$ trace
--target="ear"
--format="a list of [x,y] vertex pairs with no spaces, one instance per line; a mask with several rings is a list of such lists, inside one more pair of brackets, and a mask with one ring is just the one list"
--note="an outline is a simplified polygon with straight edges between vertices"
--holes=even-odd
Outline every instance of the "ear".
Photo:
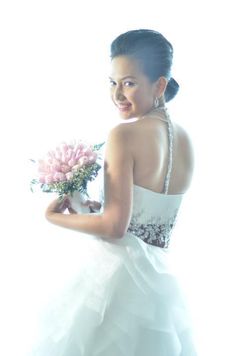
[[159,98],[163,96],[168,83],[168,80],[163,76],[162,76],[154,83],[155,85],[155,96]]

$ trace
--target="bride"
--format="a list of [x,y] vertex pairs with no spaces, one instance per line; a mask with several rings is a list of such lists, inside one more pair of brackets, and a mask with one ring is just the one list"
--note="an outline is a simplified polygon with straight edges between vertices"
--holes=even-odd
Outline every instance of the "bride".
[[93,213],[77,213],[73,210],[70,200],[65,197],[63,201],[55,200],[47,207],[45,215],[48,221],[64,228],[65,236],[69,228],[86,239],[86,234],[93,236],[91,257],[83,271],[79,271],[44,311],[43,320],[37,341],[31,355],[42,356],[189,356],[196,355],[191,329],[191,321],[182,292],[175,277],[170,268],[168,250],[171,236],[181,202],[190,185],[193,172],[193,155],[191,143],[188,135],[182,127],[170,119],[166,105],[176,94],[179,88],[177,83],[171,76],[173,53],[173,47],[161,33],[151,30],[142,29],[129,31],[118,36],[111,44],[111,71],[110,76],[111,98],[123,121],[110,131],[106,143],[104,163],[104,199],[103,203],[88,200],[86,204],[92,209]]

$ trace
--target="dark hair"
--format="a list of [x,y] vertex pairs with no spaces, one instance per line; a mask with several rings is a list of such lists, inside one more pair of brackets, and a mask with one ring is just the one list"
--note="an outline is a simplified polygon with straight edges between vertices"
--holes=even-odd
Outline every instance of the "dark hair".
[[173,48],[170,42],[160,33],[156,31],[145,29],[141,29],[137,30],[132,30],[118,36],[111,44],[111,59],[122,55],[126,55],[138,60],[142,67],[143,72],[147,75],[151,82],[155,82],[159,77],[164,76],[169,80],[164,94],[166,102],[170,101],[177,93],[179,89],[179,85],[171,76],[171,71],[173,56]]

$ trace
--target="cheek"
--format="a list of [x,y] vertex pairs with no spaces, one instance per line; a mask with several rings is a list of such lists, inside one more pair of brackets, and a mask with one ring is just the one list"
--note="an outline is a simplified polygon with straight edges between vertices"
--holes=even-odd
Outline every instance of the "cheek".
[[134,103],[138,104],[142,98],[142,94],[140,90],[133,90],[135,91],[131,91],[127,94],[127,98],[131,101],[136,102]]
[[144,92],[140,90],[141,91],[138,91],[133,94],[133,98],[136,104],[136,106],[140,107],[144,107],[149,106],[151,101],[150,99],[151,99],[149,95],[148,96],[147,92]]

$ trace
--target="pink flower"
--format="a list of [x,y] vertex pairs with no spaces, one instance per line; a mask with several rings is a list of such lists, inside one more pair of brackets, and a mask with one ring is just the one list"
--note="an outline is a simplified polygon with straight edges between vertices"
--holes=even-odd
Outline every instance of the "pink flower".
[[69,149],[65,152],[65,156],[67,160],[67,163],[72,157],[72,153],[73,153],[72,149]]
[[45,182],[45,176],[43,175],[39,177],[39,182],[44,184]]
[[81,166],[79,167],[81,167],[87,164],[88,162],[88,157],[86,156],[84,156],[80,158],[77,163]]
[[64,164],[62,164],[60,168],[60,171],[64,173],[68,173],[71,169],[68,165]]
[[62,153],[61,158],[61,162],[64,163],[68,163],[68,160],[65,153]]
[[60,152],[56,152],[55,156],[57,160],[61,161],[62,155],[62,153]]
[[51,174],[49,174],[45,176],[45,183],[48,184],[53,183],[54,179],[53,180],[53,175]]
[[72,172],[68,172],[67,174],[66,172],[66,178],[68,181],[73,178],[73,173]]
[[72,167],[72,171],[76,171],[80,169],[81,167],[81,165],[79,164],[77,164]]
[[58,182],[61,181],[65,181],[66,179],[66,177],[64,173],[60,172],[56,172],[53,177],[54,181]]
[[76,160],[75,159],[71,159],[68,161],[68,165],[71,167],[72,167],[76,164]]
[[88,160],[90,164],[95,163],[97,159],[97,153],[93,152],[92,152],[90,156],[88,156]]
[[[38,160],[37,169],[38,170],[37,179],[32,180],[31,184],[40,183],[42,189],[44,184],[48,184],[48,191],[57,191],[61,194],[67,194],[69,189],[80,188],[80,180],[75,177],[80,173],[82,168],[84,178],[86,183],[95,177],[99,168],[94,165],[91,168],[86,165],[92,165],[97,159],[97,152],[93,152],[93,145],[83,143],[80,141],[73,141],[73,144],[68,144],[64,141],[54,149],[49,151],[46,155],[45,159]],[[60,182],[60,184],[52,184]],[[71,184],[73,181],[73,187]]]
[[94,152],[90,149],[92,148],[85,148],[87,149],[83,150],[83,154],[87,156],[89,156]]
[[53,159],[52,166],[52,170],[55,172],[60,170],[60,161],[59,161],[55,159],[54,161]]
[[79,158],[83,156],[83,154],[84,156],[83,151],[78,150],[75,156],[75,159],[78,160],[79,160]]
[[81,143],[77,143],[79,144],[75,145],[74,150],[75,152],[82,151],[85,147],[85,145]]

